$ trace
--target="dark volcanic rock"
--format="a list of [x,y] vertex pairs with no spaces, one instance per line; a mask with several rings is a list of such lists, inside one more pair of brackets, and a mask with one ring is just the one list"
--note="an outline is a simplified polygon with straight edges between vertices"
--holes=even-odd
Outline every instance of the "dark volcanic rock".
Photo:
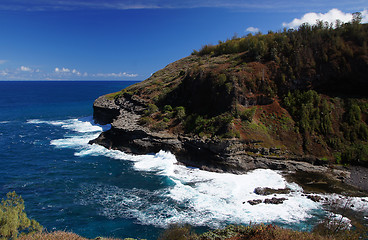
[[290,193],[291,190],[287,188],[281,189],[274,189],[266,187],[265,188],[257,187],[256,189],[255,187],[254,193],[256,193],[258,195],[264,195],[281,194],[286,194]]
[[114,119],[116,119],[120,114],[120,109],[118,105],[117,106],[113,100],[108,100],[105,96],[101,96],[94,102],[93,109],[94,110],[93,115],[94,121],[99,124],[105,125],[106,124],[112,123]]
[[308,195],[307,198],[310,199],[315,202],[320,202],[322,199],[323,198],[317,195]]
[[254,200],[250,200],[247,202],[251,205],[257,205],[263,202],[262,201],[261,199],[256,199]]
[[266,204],[282,204],[285,200],[289,200],[286,198],[276,198],[274,197],[270,199],[265,199],[264,202]]

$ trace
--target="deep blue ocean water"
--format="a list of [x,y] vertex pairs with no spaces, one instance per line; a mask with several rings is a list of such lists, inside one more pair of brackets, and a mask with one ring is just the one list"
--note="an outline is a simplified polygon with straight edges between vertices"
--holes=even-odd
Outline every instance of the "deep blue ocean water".
[[[101,95],[118,91],[135,82],[0,82],[0,198],[4,198],[7,192],[15,191],[22,196],[25,201],[27,214],[38,221],[49,230],[63,230],[72,231],[85,237],[94,238],[98,236],[125,237],[156,239],[162,229],[173,223],[189,223],[199,230],[224,226],[229,223],[244,224],[251,222],[269,222],[300,230],[309,230],[324,213],[322,204],[313,202],[304,195],[302,189],[294,183],[289,183],[277,172],[269,170],[258,170],[242,175],[212,173],[177,165],[175,157],[171,153],[161,152],[149,155],[137,156],[128,155],[118,151],[109,150],[97,145],[89,145],[88,141],[98,136],[101,131],[107,130],[110,126],[98,126],[93,123],[93,101]],[[288,200],[279,205],[260,204],[255,206],[248,205],[247,200],[265,198],[254,193],[254,187],[290,188],[294,191],[287,196]],[[358,199],[354,206],[360,207]]]

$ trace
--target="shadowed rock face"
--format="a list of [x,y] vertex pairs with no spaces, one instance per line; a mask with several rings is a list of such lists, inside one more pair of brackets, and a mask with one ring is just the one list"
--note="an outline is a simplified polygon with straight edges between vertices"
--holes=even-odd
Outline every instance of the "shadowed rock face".
[[93,117],[96,123],[103,125],[107,124],[112,123],[114,119],[115,119],[120,115],[120,111],[119,106],[118,106],[112,101],[102,96],[97,99],[94,103],[93,108],[94,112],[93,113]]

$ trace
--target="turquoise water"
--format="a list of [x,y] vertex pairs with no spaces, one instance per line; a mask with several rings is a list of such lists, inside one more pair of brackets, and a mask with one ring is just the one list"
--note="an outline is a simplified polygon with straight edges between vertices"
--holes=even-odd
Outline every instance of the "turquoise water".
[[[88,141],[95,138],[110,126],[98,126],[93,123],[93,101],[100,95],[121,90],[135,82],[0,82],[0,196],[4,197],[8,191],[15,191],[25,199],[27,214],[38,221],[49,230],[63,230],[72,231],[85,237],[94,238],[98,236],[125,237],[156,239],[163,229],[173,223],[189,223],[199,230],[220,227],[230,223],[243,224],[258,222],[276,223],[286,227],[302,230],[309,230],[323,214],[323,205],[312,201],[305,197],[301,188],[294,183],[289,183],[277,172],[269,170],[258,170],[242,175],[212,173],[177,165],[174,155],[162,151],[151,155],[133,156],[117,151],[109,150],[97,145],[89,145]],[[289,199],[280,205],[261,204],[253,206],[247,203],[248,200],[265,198],[254,194],[254,187],[291,188],[293,192],[285,196]],[[361,206],[355,202],[356,207]]]

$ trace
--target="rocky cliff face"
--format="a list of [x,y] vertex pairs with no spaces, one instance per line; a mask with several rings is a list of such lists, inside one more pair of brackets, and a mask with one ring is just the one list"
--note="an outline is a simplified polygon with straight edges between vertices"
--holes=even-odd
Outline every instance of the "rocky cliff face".
[[[110,149],[115,149],[134,154],[140,154],[155,153],[161,150],[170,151],[177,157],[178,161],[186,165],[196,167],[210,171],[240,173],[259,168],[266,168],[278,170],[297,171],[327,172],[328,167],[320,165],[324,163],[313,157],[301,157],[271,156],[270,154],[279,152],[279,149],[254,148],[250,149],[251,143],[235,139],[218,140],[195,137],[183,134],[174,134],[167,131],[159,131],[155,132],[146,127],[139,125],[138,122],[142,114],[144,109],[143,105],[136,101],[122,97],[118,99],[114,99],[103,96],[94,101],[94,118],[97,123],[104,124],[111,123],[111,129],[103,133],[96,139],[89,142],[92,144],[96,143]],[[255,153],[253,156],[249,154],[249,150]],[[265,156],[258,156],[257,153],[263,153]],[[335,173],[340,174],[341,170]]]
[[335,29],[323,26],[305,27],[298,30],[273,33],[229,40],[214,46],[206,46],[198,52],[172,63],[155,73],[148,79],[125,89],[120,92],[100,97],[94,102],[94,117],[96,122],[103,124],[111,123],[112,128],[90,143],[97,143],[109,148],[121,150],[128,153],[143,154],[164,150],[172,152],[181,163],[214,171],[241,172],[259,168],[265,168],[292,171],[334,172],[326,165],[338,163],[368,164],[368,100],[366,95],[368,62],[367,49],[368,25],[345,24]]

